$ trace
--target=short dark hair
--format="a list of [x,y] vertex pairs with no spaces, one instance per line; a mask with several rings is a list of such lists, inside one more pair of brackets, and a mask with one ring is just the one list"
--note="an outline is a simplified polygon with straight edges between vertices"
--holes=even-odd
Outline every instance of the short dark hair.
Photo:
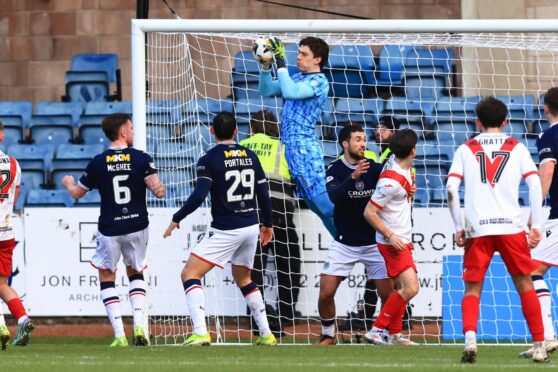
[[3,130],[4,130],[4,125],[2,121],[0,121],[0,131]]
[[276,117],[273,113],[268,111],[263,110],[251,115],[250,126],[252,133],[262,133],[269,136],[274,137],[279,137],[279,131]]
[[378,121],[378,125],[382,125],[389,129],[393,131],[399,130],[400,126],[400,121],[394,116],[389,115],[385,115],[381,117],[379,123]]
[[552,87],[545,93],[543,97],[544,103],[547,107],[549,112],[554,116],[558,115],[558,87]]
[[304,38],[299,42],[299,46],[306,46],[312,51],[314,58],[321,57],[320,68],[322,69],[327,64],[329,53],[329,47],[327,43],[323,39],[309,36]]
[[106,116],[103,120],[101,126],[103,131],[107,137],[111,142],[116,141],[118,138],[120,128],[124,125],[129,121],[131,121],[130,115],[123,113],[117,113]]
[[233,138],[236,127],[236,120],[233,114],[229,112],[219,112],[215,117],[212,122],[212,126],[217,139],[221,140],[225,140]]
[[341,147],[343,147],[342,144],[343,141],[349,141],[351,137],[352,133],[359,132],[365,132],[365,131],[361,126],[357,125],[350,124],[345,126],[339,131],[338,138],[338,142]]
[[475,110],[476,115],[482,124],[485,128],[496,128],[500,127],[505,120],[508,113],[507,107],[503,102],[492,96],[488,96],[477,103]]
[[407,157],[411,152],[413,148],[415,148],[418,141],[418,137],[416,133],[410,129],[406,128],[395,132],[395,133],[391,138],[389,143],[389,147],[392,152],[397,158],[402,159]]

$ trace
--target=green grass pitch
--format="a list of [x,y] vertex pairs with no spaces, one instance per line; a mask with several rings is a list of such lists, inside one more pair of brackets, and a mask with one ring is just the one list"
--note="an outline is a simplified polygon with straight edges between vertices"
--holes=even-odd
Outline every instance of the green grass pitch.
[[388,371],[406,370],[411,371],[439,371],[472,369],[477,370],[526,370],[555,368],[558,363],[553,361],[544,365],[536,365],[530,360],[518,359],[517,354],[525,348],[516,346],[480,346],[478,360],[475,365],[463,365],[459,363],[462,348],[458,346],[437,346],[391,347],[360,345],[347,346],[317,347],[303,345],[295,346],[262,347],[244,346],[176,347],[155,346],[146,348],[129,347],[124,349],[112,349],[107,346],[111,339],[89,338],[32,338],[32,343],[26,347],[10,347],[5,351],[0,351],[0,371],[76,371],[80,372],[97,371],[107,372],[116,371],[259,371],[283,371],[368,370],[373,368]]

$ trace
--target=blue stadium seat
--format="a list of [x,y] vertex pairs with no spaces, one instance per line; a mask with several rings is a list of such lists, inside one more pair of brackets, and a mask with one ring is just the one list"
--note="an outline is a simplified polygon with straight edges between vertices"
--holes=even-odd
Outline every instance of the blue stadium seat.
[[109,87],[110,85],[106,71],[67,71],[65,75],[65,82],[66,94],[62,100],[66,102],[79,102],[84,106],[88,103],[98,101],[104,102],[107,101],[109,94]]
[[74,128],[78,127],[79,118],[83,110],[81,104],[74,102],[69,103],[47,102],[39,102],[36,106],[31,121],[30,128],[31,138],[38,144],[52,144],[56,146],[61,144],[68,143],[74,139]]
[[120,70],[118,66],[119,62],[117,54],[77,54],[73,56],[70,71],[95,72],[105,72],[108,79],[109,88],[112,83],[116,83],[116,92],[112,95],[107,95],[107,100],[113,101],[111,100],[122,101]]
[[28,101],[4,101],[0,103],[0,121],[2,121],[4,125],[4,131],[5,137],[3,142],[8,146],[19,142],[24,139],[24,129],[29,127],[30,120],[32,113],[32,102]]
[[415,47],[407,45],[386,45],[380,51],[378,71],[379,73],[377,84],[380,85],[390,86],[394,85],[398,86],[402,84],[404,57],[408,51]]
[[161,128],[159,132],[163,139],[175,138],[175,133],[178,134],[182,132],[181,128],[182,118],[182,112],[185,108],[185,104],[180,100],[153,100],[147,102],[146,118],[147,126],[153,126]]
[[89,191],[81,198],[76,200],[75,205],[81,207],[96,207],[100,206],[101,199],[99,191],[96,189],[94,189]]
[[336,98],[343,97],[366,97],[371,87],[376,85],[376,81],[374,73],[376,68],[373,53],[370,47],[366,45],[339,45],[330,50],[328,61],[323,71],[330,82],[330,90],[329,95]]
[[372,99],[340,98],[336,104],[334,117],[338,125],[346,121],[350,121],[355,124],[359,124],[363,126],[363,128],[370,129],[374,128],[378,122],[385,103],[381,98]]
[[52,176],[52,181],[56,188],[62,188],[60,182],[63,176],[67,174],[73,175],[77,180],[80,177],[90,160],[98,154],[104,151],[104,145],[100,144],[90,145],[76,145],[69,144],[59,146],[56,151],[55,156],[52,162],[51,172]]
[[406,51],[405,55],[404,66],[405,74],[412,72],[415,72],[422,75],[423,74],[441,73],[446,76],[452,72],[454,63],[454,51],[450,48],[441,48],[429,49],[417,46]]
[[165,186],[165,195],[163,199],[157,199],[148,189],[147,194],[148,203],[154,206],[163,204],[167,207],[177,208],[181,207],[193,190],[193,186],[191,182],[186,181],[192,178],[193,175],[190,170],[164,170],[159,172],[162,181]]
[[31,171],[27,171],[23,170],[21,175],[20,188],[20,192],[19,197],[14,206],[14,210],[21,211],[25,203],[26,198],[29,191],[35,189],[39,189],[44,183],[44,178],[43,174]]
[[233,97],[235,101],[241,99],[246,99],[259,96],[258,86],[260,70],[259,63],[254,58],[251,50],[246,51],[240,51],[235,55],[234,66],[231,76],[231,80],[233,89]]
[[25,203],[26,206],[44,207],[44,206],[71,207],[73,206],[74,201],[71,197],[66,190],[54,190],[34,189],[29,191]]
[[509,113],[508,120],[511,122],[520,122],[525,123],[528,121],[532,120],[535,116],[536,107],[535,102],[535,97],[530,95],[524,96],[497,96],[495,97],[505,103],[508,108]]
[[31,173],[35,173],[38,179],[40,177],[42,183],[46,184],[48,179],[47,175],[50,169],[54,155],[54,146],[50,144],[14,144],[9,147],[7,151],[8,154],[14,156],[17,160],[23,172]]
[[234,109],[235,109],[236,119],[238,124],[249,123],[252,114],[259,112],[263,110],[272,112],[279,122],[281,118],[281,113],[283,104],[283,100],[279,97],[261,97],[253,99],[239,101],[235,102]]
[[418,75],[414,73],[405,73],[405,81],[404,86],[405,92],[405,96],[411,99],[418,99],[432,102],[436,102],[443,97],[446,89],[446,77],[442,75]]
[[416,193],[413,199],[413,204],[418,207],[424,207],[428,206],[430,200],[429,199],[428,191],[426,189],[418,188]]
[[173,171],[177,170],[190,171],[195,165],[195,163],[199,157],[199,149],[183,142],[169,141],[165,141],[163,142],[158,142],[157,149],[154,159],[156,167],[161,171]]
[[110,142],[103,132],[101,128],[102,119],[107,116],[116,113],[132,114],[132,101],[126,101],[124,102],[89,102],[79,120],[79,135],[85,144],[103,144],[106,148]]
[[439,142],[448,142],[456,145],[460,145],[473,136],[476,132],[475,121],[476,117],[475,110],[475,106],[482,97],[444,97],[437,102],[434,113],[434,119],[433,126],[436,131],[437,137]]
[[106,72],[109,82],[116,82],[117,78],[118,63],[119,63],[117,54],[77,54],[72,57],[71,66],[71,71],[102,71]]
[[337,142],[329,141],[323,141],[322,144],[324,157],[332,158],[337,159],[339,155],[342,150],[339,146]]
[[383,113],[384,114],[393,116],[400,120],[401,124],[401,128],[409,128],[415,130],[421,138],[425,128],[430,122],[434,106],[434,102],[427,102],[423,101],[406,99],[402,97],[393,97],[386,102],[386,107]]
[[258,82],[259,78],[260,69],[259,64],[255,59],[251,50],[245,50],[237,52],[234,58],[234,68],[232,74],[232,80],[233,84],[239,83]]
[[223,111],[228,112],[234,112],[234,108],[233,101],[226,99],[222,99],[204,98],[206,99],[191,100],[187,104],[182,115],[187,122],[193,122],[198,121],[204,125],[209,126],[216,114]]

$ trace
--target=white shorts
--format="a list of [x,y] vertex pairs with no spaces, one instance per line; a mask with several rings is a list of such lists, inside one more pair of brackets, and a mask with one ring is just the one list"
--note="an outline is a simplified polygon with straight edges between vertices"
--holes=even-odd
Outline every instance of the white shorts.
[[147,266],[145,260],[149,233],[147,228],[130,234],[115,236],[105,236],[97,231],[97,247],[91,262],[92,266],[98,269],[105,269],[115,273],[120,256],[122,255],[124,264],[134,270],[140,272],[144,270]]
[[333,240],[327,254],[325,262],[323,267],[322,274],[344,277],[348,277],[353,269],[356,263],[360,262],[363,263],[366,269],[368,279],[383,279],[388,278],[385,262],[381,254],[376,245],[357,247],[345,245],[337,241]]
[[233,265],[243,266],[252,269],[259,235],[259,225],[255,225],[231,230],[220,230],[210,227],[208,232],[200,242],[192,250],[191,255],[218,267],[223,268],[226,263],[230,260]]
[[531,259],[553,266],[558,266],[558,219],[552,219],[545,222],[542,227],[542,232],[543,238],[537,247],[531,250]]

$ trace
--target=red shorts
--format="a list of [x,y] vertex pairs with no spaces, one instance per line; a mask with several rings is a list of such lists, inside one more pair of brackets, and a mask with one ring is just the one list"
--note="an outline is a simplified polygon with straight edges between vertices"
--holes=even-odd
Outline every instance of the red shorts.
[[485,274],[488,267],[495,252],[499,252],[507,268],[508,272],[512,275],[529,274],[539,266],[531,259],[525,232],[509,235],[499,235],[485,236],[467,239],[465,245],[463,280],[466,282],[480,282],[484,280]]
[[13,251],[15,247],[15,239],[10,239],[12,240],[0,241],[0,276],[6,277],[10,277],[12,274],[12,261]]
[[387,273],[390,278],[396,278],[400,274],[410,268],[413,268],[416,273],[417,271],[413,258],[412,253],[413,246],[411,242],[407,245],[407,249],[403,250],[397,249],[390,245],[378,243],[378,248],[384,259],[386,264]]

